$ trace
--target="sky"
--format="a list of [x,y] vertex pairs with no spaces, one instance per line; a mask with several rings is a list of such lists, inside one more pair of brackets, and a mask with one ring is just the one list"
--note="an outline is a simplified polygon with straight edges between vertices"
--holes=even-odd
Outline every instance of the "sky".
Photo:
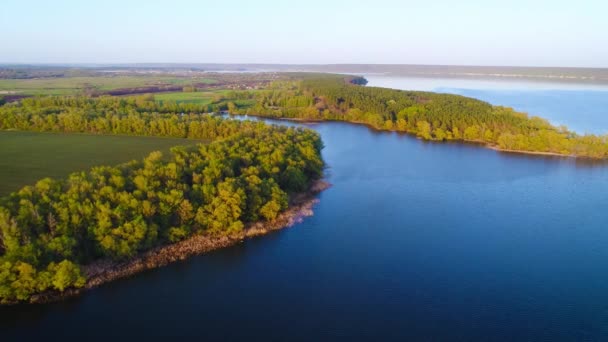
[[537,0],[416,0],[353,0],[347,1],[313,0],[300,1],[242,0],[173,0],[169,1],[107,0],[55,0],[51,1],[3,0],[0,9],[0,63],[244,63],[331,64],[338,63],[383,64],[499,65],[532,66],[608,67],[608,0],[553,1]]

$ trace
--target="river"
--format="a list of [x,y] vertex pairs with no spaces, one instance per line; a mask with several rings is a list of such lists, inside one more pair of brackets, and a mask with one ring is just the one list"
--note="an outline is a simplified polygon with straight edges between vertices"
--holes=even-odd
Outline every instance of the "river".
[[314,216],[291,228],[234,246],[103,286],[80,297],[56,304],[0,308],[0,331],[4,341],[85,336],[89,340],[134,336],[142,340],[180,336],[196,336],[203,340],[375,340],[608,340],[608,165],[565,158],[508,154],[466,144],[425,142],[403,134],[373,131],[363,126],[330,122],[305,125],[320,132],[326,147],[322,154],[328,165],[327,178],[334,186],[320,194]]

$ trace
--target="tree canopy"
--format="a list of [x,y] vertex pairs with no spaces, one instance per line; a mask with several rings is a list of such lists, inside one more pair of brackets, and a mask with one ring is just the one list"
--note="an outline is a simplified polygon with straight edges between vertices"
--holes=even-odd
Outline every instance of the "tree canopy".
[[[69,287],[80,287],[86,283],[80,267],[101,258],[124,259],[156,246],[176,242],[197,234],[231,234],[241,231],[247,223],[273,219],[288,206],[288,194],[304,191],[311,181],[321,176],[323,164],[320,154],[322,144],[319,135],[311,130],[270,126],[266,124],[197,116],[179,116],[168,128],[177,127],[178,136],[193,136],[215,139],[213,143],[187,147],[174,147],[167,158],[159,152],[153,152],[143,160],[112,167],[106,166],[95,167],[88,172],[75,172],[65,180],[43,179],[34,185],[25,187],[0,201],[0,301],[26,300],[33,294],[51,289],[62,291]],[[146,125],[151,126],[157,118],[151,114]],[[192,122],[199,125],[196,131],[189,129]],[[76,127],[88,127],[88,119]]]
[[236,109],[233,113],[258,115],[282,118],[297,118],[313,120],[331,120],[346,121],[366,124],[376,129],[411,133],[423,139],[436,141],[457,140],[477,142],[505,150],[544,152],[592,158],[608,158],[608,136],[578,135],[564,127],[556,127],[540,117],[530,117],[524,113],[519,113],[510,108],[495,106],[479,100],[457,95],[415,91],[406,91],[383,88],[361,86],[364,82],[359,78],[339,77],[332,75],[305,78],[299,81],[283,82],[268,90],[256,93],[257,104],[247,109]]

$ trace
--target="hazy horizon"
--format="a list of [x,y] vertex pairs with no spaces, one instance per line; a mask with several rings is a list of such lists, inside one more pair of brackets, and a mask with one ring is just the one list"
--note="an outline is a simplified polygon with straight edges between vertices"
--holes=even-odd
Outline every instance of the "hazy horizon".
[[511,68],[534,69],[598,69],[607,70],[608,66],[601,67],[589,66],[568,66],[514,65],[468,64],[439,64],[407,63],[277,63],[257,62],[253,63],[243,62],[207,62],[203,61],[199,62],[103,62],[10,62],[0,61],[0,66],[38,66],[61,67],[82,67],[86,68],[105,67],[156,67],[163,68],[178,67],[201,66],[284,66],[288,67],[307,66],[381,66],[388,67],[392,66],[407,67],[457,67],[472,68],[476,67],[487,68]]
[[87,2],[64,0],[52,2],[7,0],[0,15],[0,29],[6,36],[0,64],[132,64],[136,63],[299,64],[321,65],[342,64],[550,67],[608,68],[608,45],[605,38],[608,26],[602,15],[608,11],[608,4],[598,1],[586,1],[576,6],[564,1],[536,1],[532,3],[520,0],[507,3],[490,5],[480,0],[467,0],[454,4],[444,0],[421,3],[405,1],[379,0],[371,8],[366,1],[347,1],[325,2],[318,0],[294,4],[268,0],[251,3],[244,1],[225,3],[176,0],[169,6],[159,1],[121,1]]

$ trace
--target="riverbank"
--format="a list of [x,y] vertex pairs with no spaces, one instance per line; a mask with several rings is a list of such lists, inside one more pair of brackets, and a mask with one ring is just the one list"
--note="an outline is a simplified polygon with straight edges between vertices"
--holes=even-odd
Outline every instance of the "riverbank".
[[521,154],[533,155],[544,156],[549,156],[567,158],[591,159],[601,160],[601,158],[597,158],[583,157],[574,155],[566,154],[562,154],[553,152],[531,151],[518,150],[508,149],[504,149],[497,146],[493,146],[488,144],[484,144],[484,147],[500,152],[508,153]]
[[[533,151],[524,150],[504,149],[496,145],[493,145],[482,141],[461,139],[459,140],[450,140],[446,142],[450,142],[473,144],[499,152],[530,155],[541,156],[545,156],[580,159],[585,160],[594,160],[598,161],[605,160],[604,158],[595,158],[587,156],[579,156],[571,154],[565,154],[553,152]],[[429,142],[443,143],[447,141],[428,140],[420,138],[414,133],[403,131],[379,129],[374,127],[367,123],[359,121],[328,120],[318,119],[293,118],[275,117],[249,114],[229,114],[232,116],[250,116],[258,118],[266,119],[283,120],[287,121],[312,124],[326,122],[338,122],[362,125],[367,127],[372,130],[379,132],[392,132],[410,135],[419,139]]]
[[70,288],[62,292],[56,291],[50,291],[34,295],[30,299],[29,303],[46,303],[53,302],[76,296],[109,282],[134,275],[143,271],[160,267],[198,255],[240,243],[247,239],[267,234],[277,230],[289,227],[301,222],[306,217],[313,216],[313,207],[318,201],[316,195],[330,187],[330,184],[322,180],[314,181],[307,191],[291,197],[288,209],[282,212],[273,221],[257,222],[246,226],[242,232],[231,236],[221,236],[197,235],[174,244],[158,247],[140,254],[126,261],[101,260],[83,267],[83,272],[87,279],[86,284],[81,288]]

